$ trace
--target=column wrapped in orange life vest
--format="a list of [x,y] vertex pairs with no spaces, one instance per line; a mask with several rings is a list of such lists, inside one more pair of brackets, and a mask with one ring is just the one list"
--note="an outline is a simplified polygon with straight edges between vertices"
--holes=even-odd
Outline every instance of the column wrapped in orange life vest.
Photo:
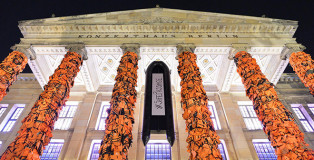
[[124,160],[128,159],[128,151],[133,139],[132,134],[132,126],[134,122],[134,112],[133,108],[135,107],[136,97],[137,92],[135,88],[137,84],[138,57],[136,53],[127,51],[124,54],[121,59],[120,64],[117,70],[116,82],[113,89],[112,97],[110,103],[110,107],[107,111],[109,116],[106,120],[105,135],[102,141],[101,146],[99,152],[99,160],[108,160],[115,159]]
[[30,112],[22,121],[22,125],[18,131],[18,135],[12,143],[8,147],[2,155],[1,160],[22,159],[40,159],[39,155],[40,156],[43,152],[45,146],[49,144],[50,140],[52,137],[52,130],[55,122],[58,118],[58,116],[62,108],[69,96],[70,89],[73,85],[75,77],[79,71],[83,61],[81,55],[75,52],[67,52],[61,63],[52,76],[49,77],[49,81],[47,85],[45,85],[44,90],[40,95],[38,99],[35,103]]
[[219,137],[215,131],[213,123],[210,117],[211,113],[208,108],[208,99],[202,83],[199,69],[196,63],[196,56],[194,53],[187,51],[182,51],[178,56],[179,62],[178,71],[181,78],[181,99],[182,107],[184,110],[183,118],[186,120],[186,129],[188,132],[188,136],[187,140],[188,146],[188,152],[190,152],[190,159],[200,159],[204,160],[215,159],[223,159],[218,148],[218,144],[220,143]]
[[6,92],[8,89],[12,84],[12,83],[16,81],[17,77],[18,74],[23,71],[26,65],[28,60],[26,56],[22,53],[17,51],[13,51],[6,57],[0,65],[0,102],[7,93]]
[[292,116],[291,112],[285,108],[285,107],[279,100],[276,92],[273,86],[261,71],[255,59],[248,53],[244,51],[240,51],[235,55],[234,60],[237,66],[237,71],[241,77],[245,88],[247,96],[252,100],[254,105],[254,109],[259,119],[262,123],[264,127],[264,131],[268,137],[271,142],[271,144],[275,149],[276,154],[279,159],[301,159],[305,160],[314,159],[312,150],[306,147],[309,145],[305,143],[304,139],[304,135],[299,129]]
[[297,74],[304,85],[309,88],[311,94],[314,96],[314,61],[311,57],[310,54],[306,54],[305,52],[293,52],[290,57],[289,60],[290,64],[295,72]]

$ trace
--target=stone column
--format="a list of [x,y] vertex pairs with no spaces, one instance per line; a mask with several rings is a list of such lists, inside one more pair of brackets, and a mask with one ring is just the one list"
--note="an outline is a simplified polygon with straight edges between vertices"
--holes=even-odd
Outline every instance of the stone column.
[[210,118],[211,113],[210,112],[207,105],[208,103],[208,99],[202,83],[202,80],[200,74],[199,69],[196,63],[196,55],[193,53],[195,48],[194,44],[178,44],[177,48],[178,52],[178,58],[179,62],[178,71],[181,78],[181,100],[183,111],[184,109],[183,117],[186,121],[186,127],[188,131],[188,136],[187,140],[188,146],[188,152],[190,152],[190,156],[189,159],[222,159],[219,149],[217,147],[220,142],[219,137],[216,132],[214,128],[212,120]]
[[128,151],[133,139],[132,134],[132,128],[134,121],[134,111],[136,99],[136,92],[135,88],[137,84],[138,57],[139,49],[139,44],[123,44],[121,47],[124,53],[121,59],[120,64],[117,70],[117,74],[115,78],[116,82],[113,89],[110,108],[106,111],[110,114],[109,115],[106,121],[105,135],[102,142],[99,153],[99,159],[128,159]]
[[314,159],[311,149],[307,148],[304,139],[304,135],[299,129],[291,115],[292,114],[279,100],[276,92],[273,86],[261,71],[254,58],[248,53],[244,51],[240,51],[233,57],[237,67],[237,71],[242,79],[247,95],[253,102],[255,111],[257,116],[264,126],[264,130],[276,152],[278,159]]
[[288,44],[286,45],[291,51],[292,52],[289,59],[289,62],[293,69],[300,79],[303,84],[307,87],[309,88],[311,94],[314,96],[314,60],[312,59],[310,54],[306,54],[306,53],[302,51],[306,48],[302,45],[298,44]]
[[38,99],[35,103],[30,112],[22,121],[22,125],[15,140],[11,143],[3,154],[0,160],[11,159],[41,159],[38,157],[42,154],[44,146],[48,145],[52,136],[51,132],[53,128],[54,122],[58,119],[58,115],[69,96],[70,90],[74,83],[74,79],[79,71],[79,69],[82,64],[82,57],[78,52],[83,48],[70,48],[69,53],[68,51],[61,63],[55,71],[53,75],[49,77],[49,83],[44,87],[44,91],[40,95]]
[[21,51],[23,50],[20,48],[14,47],[13,49],[14,51],[9,54],[2,62],[0,65],[0,101],[2,101],[3,97],[7,94],[6,92],[8,91],[10,86],[16,81],[17,77],[18,74],[23,71],[26,65],[28,60],[26,56]]

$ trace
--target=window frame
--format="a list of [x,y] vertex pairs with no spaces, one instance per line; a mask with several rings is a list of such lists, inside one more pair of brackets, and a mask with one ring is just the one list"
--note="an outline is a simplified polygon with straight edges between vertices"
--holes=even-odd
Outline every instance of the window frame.
[[[0,132],[3,133],[7,133],[12,131],[14,127],[14,126],[20,117],[22,115],[26,105],[24,104],[14,104],[12,108],[11,108],[9,112],[5,117],[3,121],[1,123],[0,128]],[[14,114],[19,110],[17,109],[21,109],[22,108],[21,112],[19,114],[16,119],[11,118],[15,115]],[[11,123],[10,124],[10,125],[12,124],[12,125],[10,129],[9,130],[5,130],[6,128],[9,124],[8,123],[10,122],[13,122],[13,124]]]
[[[312,133],[314,132],[314,122],[312,118],[310,116],[308,112],[307,112],[302,104],[291,104],[291,108],[294,113],[299,120],[305,132]],[[299,111],[300,113],[300,114],[295,111],[295,109]],[[307,125],[311,128],[306,127],[306,123]],[[300,118],[300,116],[304,117],[305,118]],[[310,129],[312,130],[309,130]]]
[[170,144],[169,144],[167,140],[149,140],[149,141],[145,147],[144,156],[145,160],[149,160],[151,159],[147,159],[147,148],[149,144],[166,144],[170,146],[170,160],[172,160],[172,149]]
[[[43,150],[43,153],[40,157],[40,159],[45,159],[47,158],[42,158],[42,157],[44,154],[45,149],[46,150],[51,148],[48,148],[51,143],[63,144],[62,145],[60,151],[58,154],[58,160],[60,156],[61,155],[64,144],[64,139],[51,139],[51,140],[47,146],[46,145],[44,152]],[[47,156],[49,156],[52,157],[50,155],[51,153]],[[53,150],[55,150],[54,148]],[[48,159],[50,159],[49,157]]]
[[220,141],[221,143],[217,145],[222,145],[223,149],[224,149],[224,153],[226,158],[225,160],[228,160],[229,158],[229,156],[226,144],[224,140],[222,139],[220,139]]
[[[110,102],[108,101],[103,101],[101,104],[100,108],[100,112],[99,112],[95,128],[95,130],[103,130],[101,131],[105,130],[105,127],[106,126],[103,126],[104,128],[101,128],[101,120],[105,119],[103,120],[106,121],[106,120],[109,115],[108,113],[107,117],[102,117],[103,113],[104,113],[105,115],[104,111],[105,113],[109,107],[110,109],[111,105],[110,107]],[[107,107],[103,107],[106,105]],[[108,108],[107,109],[106,109],[104,108]],[[105,122],[103,123],[105,124]]]
[[[210,117],[213,121],[213,117],[214,118],[217,126],[217,129],[214,127],[216,131],[217,130],[222,130],[221,125],[219,119],[219,118],[216,107],[214,101],[208,101],[208,105],[207,106],[209,110],[210,111],[211,111],[210,108],[211,105],[213,109],[213,112]],[[215,127],[215,124],[213,124],[214,125]]]
[[[262,130],[263,128],[263,124],[260,122],[254,109],[254,107],[251,101],[238,101],[238,106],[244,122],[247,129],[248,130],[253,131],[258,130]],[[259,126],[256,125],[257,121],[259,124]],[[243,108],[244,109],[246,113],[243,112]],[[250,114],[254,114],[253,116]],[[248,116],[244,115],[247,114]],[[248,108],[249,107],[251,108]]]
[[89,151],[87,160],[91,160],[93,151],[94,145],[99,143],[101,146],[101,141],[103,140],[100,139],[96,139],[92,140]]
[[270,145],[272,149],[273,152],[269,153],[270,152],[266,152],[269,154],[273,154],[275,157],[276,158],[273,158],[277,160],[277,156],[275,152],[275,148],[274,150],[273,146],[271,146],[271,142],[267,139],[252,139],[252,144],[256,154],[258,158],[260,159],[260,157],[258,157],[258,153],[255,146],[256,143],[267,143],[267,145]]
[[0,119],[2,116],[8,108],[9,104],[0,104]]
[[[67,130],[71,128],[72,122],[77,112],[79,102],[72,101],[68,101],[63,107],[63,108],[60,113],[58,119],[55,123],[54,128],[54,130]],[[73,115],[71,115],[72,117],[68,116],[68,114],[72,112],[70,112],[73,106],[74,109],[75,107]],[[66,111],[65,116],[62,115],[65,110],[64,111],[64,107],[68,107],[68,109]]]

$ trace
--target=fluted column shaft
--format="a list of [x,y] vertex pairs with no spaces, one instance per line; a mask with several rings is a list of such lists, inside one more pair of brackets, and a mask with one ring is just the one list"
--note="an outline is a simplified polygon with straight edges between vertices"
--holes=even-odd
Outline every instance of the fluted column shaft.
[[128,159],[128,151],[133,139],[132,133],[132,129],[134,121],[134,112],[133,108],[135,108],[136,96],[137,93],[135,88],[137,85],[138,56],[136,51],[139,46],[131,48],[130,50],[130,46],[124,47],[126,48],[120,47],[125,50],[121,59],[120,64],[117,70],[117,74],[115,78],[116,82],[113,89],[112,96],[110,103],[110,107],[107,111],[109,116],[106,120],[105,136],[103,138],[99,152],[99,160],[124,159],[124,160]]
[[311,57],[310,54],[306,54],[305,52],[293,52],[290,57],[289,60],[289,62],[296,74],[297,74],[304,85],[309,88],[311,94],[314,96],[314,61]]
[[218,148],[218,144],[220,143],[219,137],[215,131],[212,121],[210,117],[211,113],[208,108],[208,99],[202,83],[199,69],[196,63],[196,56],[191,48],[184,46],[180,49],[179,45],[179,53],[178,58],[179,62],[178,71],[181,78],[181,101],[184,112],[182,116],[186,121],[186,129],[188,132],[187,142],[188,144],[188,151],[190,154],[190,159],[203,159],[201,160],[210,159],[223,159]]
[[17,51],[13,51],[6,57],[0,65],[0,102],[7,93],[8,88],[16,81],[17,77],[18,74],[23,71],[26,65],[28,60],[26,56],[22,53]]
[[275,149],[276,154],[279,159],[305,159],[303,160],[313,159],[312,150],[306,147],[307,145],[304,140],[304,135],[299,129],[293,118],[291,113],[279,100],[276,92],[273,86],[261,71],[255,59],[248,53],[244,51],[240,51],[235,55],[234,60],[237,66],[237,71],[242,79],[248,97],[252,100],[254,105],[254,109],[259,119],[262,123],[264,127],[264,131],[268,137],[271,142],[271,144]]
[[62,108],[69,96],[70,90],[74,83],[75,78],[80,69],[79,69],[82,64],[82,56],[75,52],[67,52],[67,53],[59,66],[55,71],[53,75],[49,77],[49,81],[47,85],[45,85],[44,90],[40,95],[38,99],[35,103],[27,117],[22,120],[22,125],[15,140],[11,143],[3,154],[0,160],[17,159],[40,159],[39,157],[42,153],[44,149],[44,146],[48,145],[52,136],[52,130],[55,122],[58,118],[58,116]]

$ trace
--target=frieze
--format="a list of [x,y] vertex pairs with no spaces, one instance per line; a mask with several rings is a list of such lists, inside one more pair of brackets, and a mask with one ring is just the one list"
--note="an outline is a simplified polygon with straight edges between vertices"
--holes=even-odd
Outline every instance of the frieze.
[[232,38],[247,37],[243,35],[227,34],[176,34],[178,35],[174,34],[127,34],[121,35],[115,34],[117,35],[111,34],[97,35],[93,35],[89,34],[91,35],[78,35],[77,38],[93,38],[97,39],[98,38]]

